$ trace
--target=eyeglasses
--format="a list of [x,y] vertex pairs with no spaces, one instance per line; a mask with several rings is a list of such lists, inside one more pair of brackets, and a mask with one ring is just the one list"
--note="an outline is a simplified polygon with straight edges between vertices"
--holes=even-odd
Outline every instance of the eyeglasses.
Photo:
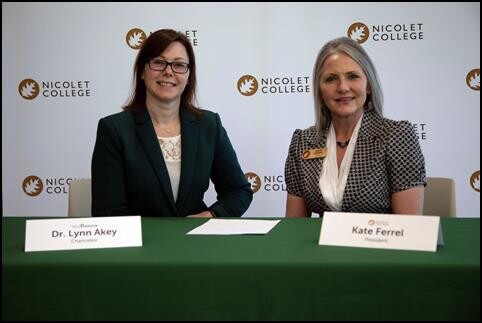
[[182,62],[169,62],[156,58],[149,60],[148,64],[151,69],[157,71],[162,71],[166,70],[167,66],[171,66],[172,71],[179,74],[183,74],[187,73],[190,68],[190,64]]

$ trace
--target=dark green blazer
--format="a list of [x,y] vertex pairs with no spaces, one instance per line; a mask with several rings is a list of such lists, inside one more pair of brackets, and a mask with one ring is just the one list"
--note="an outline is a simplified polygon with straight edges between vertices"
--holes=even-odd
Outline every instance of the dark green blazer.
[[[129,215],[181,217],[211,209],[218,217],[239,217],[246,211],[252,200],[253,191],[245,178],[227,134],[222,125],[218,114],[204,110],[199,118],[181,108],[181,174],[177,201],[174,200],[169,177],[162,153],[149,113],[145,110],[138,112],[125,111],[101,119],[98,125],[97,136],[92,159],[92,216]],[[204,194],[209,187],[210,179],[214,184],[217,195],[217,202],[208,207],[203,201]]]

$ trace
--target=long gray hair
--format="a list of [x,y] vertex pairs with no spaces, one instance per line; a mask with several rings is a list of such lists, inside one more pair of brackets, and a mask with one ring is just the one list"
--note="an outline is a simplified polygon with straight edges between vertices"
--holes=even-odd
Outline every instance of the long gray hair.
[[332,40],[325,44],[321,49],[318,54],[313,71],[313,83],[314,103],[316,123],[316,128],[319,135],[323,133],[331,123],[331,115],[321,95],[319,84],[321,76],[321,70],[326,59],[331,55],[337,53],[342,53],[349,56],[361,67],[367,78],[367,84],[371,94],[367,94],[367,99],[364,105],[366,111],[372,110],[379,115],[383,117],[383,94],[376,70],[370,58],[364,49],[355,41],[347,37],[341,37]]

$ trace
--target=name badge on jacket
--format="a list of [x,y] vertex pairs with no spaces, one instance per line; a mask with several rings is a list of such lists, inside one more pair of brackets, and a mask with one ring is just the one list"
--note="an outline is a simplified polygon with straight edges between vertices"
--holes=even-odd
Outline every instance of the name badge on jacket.
[[303,160],[313,159],[318,158],[322,158],[326,157],[327,153],[327,148],[325,147],[322,148],[310,149],[303,152],[302,157]]

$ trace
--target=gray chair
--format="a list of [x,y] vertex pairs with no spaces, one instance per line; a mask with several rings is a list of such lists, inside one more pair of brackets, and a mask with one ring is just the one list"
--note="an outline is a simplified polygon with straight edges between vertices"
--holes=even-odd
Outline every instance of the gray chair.
[[443,217],[456,217],[455,181],[450,178],[432,177],[427,177],[427,185],[425,188],[424,200],[423,215],[435,215]]
[[91,217],[91,178],[83,178],[81,179],[75,179],[71,181],[69,186],[68,201],[68,217]]

